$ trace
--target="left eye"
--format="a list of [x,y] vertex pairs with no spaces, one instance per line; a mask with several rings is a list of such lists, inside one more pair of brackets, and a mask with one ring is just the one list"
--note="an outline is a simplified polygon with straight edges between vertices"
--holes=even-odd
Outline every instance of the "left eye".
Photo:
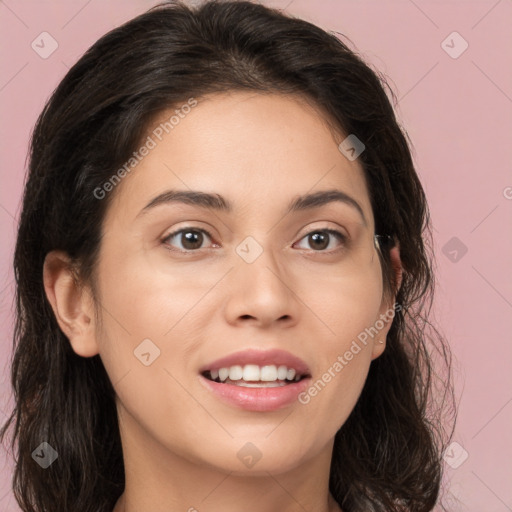
[[336,230],[328,229],[319,229],[311,232],[301,239],[302,240],[307,239],[310,244],[312,244],[316,252],[322,251],[328,247],[333,237],[337,238],[342,245],[346,242],[347,238],[344,234]]
[[[168,241],[177,238],[181,243],[181,247],[177,248],[183,252],[192,251],[203,248],[202,245],[205,239],[205,236],[211,239],[211,235],[206,230],[197,228],[183,228],[168,235],[162,240],[168,245],[174,245]],[[316,252],[325,250],[329,246],[334,236],[342,245],[346,242],[347,237],[339,231],[330,229],[320,229],[312,231],[302,238],[301,241],[308,239],[309,243],[313,246]]]

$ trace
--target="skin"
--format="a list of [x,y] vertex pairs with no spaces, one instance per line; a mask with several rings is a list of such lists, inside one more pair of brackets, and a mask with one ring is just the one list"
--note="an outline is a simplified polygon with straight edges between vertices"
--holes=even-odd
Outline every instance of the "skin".
[[[384,297],[379,257],[373,242],[374,219],[360,162],[348,160],[337,148],[343,137],[333,134],[320,112],[299,97],[235,92],[204,97],[116,188],[103,225],[104,232],[96,274],[96,297],[86,282],[78,286],[71,273],[67,255],[57,250],[46,256],[44,275],[46,291],[60,326],[77,354],[87,358],[99,353],[116,391],[127,486],[114,512],[198,511],[203,512],[340,511],[327,489],[334,436],[351,412],[361,392],[371,361],[383,353],[390,320],[308,404],[295,403],[273,412],[248,411],[223,403],[200,383],[199,367],[241,349],[284,348],[306,361],[315,382],[348,350],[357,336],[393,307],[394,297]],[[168,189],[195,190],[220,194],[235,204],[232,214],[179,203],[164,204],[139,214],[154,197]],[[339,189],[359,202],[367,223],[351,205],[335,202],[307,211],[285,214],[288,203],[299,195],[329,189]],[[317,229],[333,228],[350,237],[347,246],[331,236],[327,248],[318,250],[307,235]],[[188,227],[207,229],[200,248],[179,253],[190,246],[181,234],[161,241],[175,230]],[[253,263],[246,263],[235,250],[248,235],[254,238],[264,251]],[[147,337],[160,349],[160,355],[147,367],[134,356],[134,350]],[[252,468],[245,467],[236,454],[249,441],[257,447],[262,457]],[[391,256],[398,282],[402,279],[399,249],[393,248]]]

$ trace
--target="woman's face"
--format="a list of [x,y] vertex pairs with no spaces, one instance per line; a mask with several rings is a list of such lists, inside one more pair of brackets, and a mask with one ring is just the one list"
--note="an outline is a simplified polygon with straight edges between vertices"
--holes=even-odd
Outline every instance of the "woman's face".
[[[239,92],[213,95],[184,110],[166,131],[161,127],[175,112],[163,113],[148,133],[146,154],[117,186],[104,222],[97,272],[97,307],[101,319],[90,342],[99,353],[117,393],[123,441],[145,450],[182,457],[190,462],[235,472],[281,472],[295,467],[330,449],[335,434],[351,413],[364,384],[371,361],[382,353],[389,324],[381,320],[393,305],[383,301],[381,266],[373,241],[374,220],[361,165],[345,157],[319,113],[301,100],[282,96]],[[172,200],[171,191],[189,194],[194,190],[217,198],[213,205],[209,201]],[[228,367],[229,378],[239,384],[211,382],[206,371],[225,373]],[[309,195],[338,190],[338,200],[334,194],[308,202]],[[292,368],[307,376],[295,384]],[[289,212],[289,207],[301,197],[298,207]],[[283,384],[284,374],[294,383]],[[230,361],[218,361],[234,354]]]

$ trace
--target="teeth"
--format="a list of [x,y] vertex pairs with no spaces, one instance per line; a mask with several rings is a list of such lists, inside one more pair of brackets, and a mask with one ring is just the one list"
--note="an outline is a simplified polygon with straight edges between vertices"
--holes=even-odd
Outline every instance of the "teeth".
[[243,369],[243,377],[242,377],[244,381],[259,381],[260,379],[260,369],[258,365],[246,365]]
[[269,366],[265,366],[261,367],[260,380],[266,382],[273,381],[277,380],[277,371],[276,366],[272,365],[267,365]]
[[288,370],[286,366],[279,366],[277,369],[277,378],[280,380],[286,380],[287,376]]
[[230,380],[236,381],[241,379],[243,375],[243,368],[240,366],[233,366],[229,368],[229,376]]
[[241,380],[239,381],[235,381],[234,384],[241,387],[257,388],[268,387],[279,387],[286,386],[286,382],[280,382],[276,381],[272,382],[248,382]]
[[[284,365],[277,366],[275,365],[266,365],[261,367],[253,364],[249,364],[244,366],[236,365],[229,367],[220,368],[217,370],[210,370],[210,379],[215,380],[219,379],[220,382],[224,382],[228,379],[231,381],[240,381],[240,385],[247,387],[254,387],[256,384],[245,384],[246,382],[259,383],[273,383],[277,385],[283,385],[286,383],[277,381],[298,381],[301,377],[294,368],[288,368]],[[274,386],[268,384],[269,388]]]

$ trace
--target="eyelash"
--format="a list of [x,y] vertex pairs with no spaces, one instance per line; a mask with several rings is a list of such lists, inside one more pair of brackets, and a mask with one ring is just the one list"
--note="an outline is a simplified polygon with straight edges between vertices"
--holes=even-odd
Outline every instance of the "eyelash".
[[[211,239],[213,239],[212,235],[206,230],[202,228],[190,227],[186,227],[175,231],[167,235],[162,239],[162,243],[165,245],[167,250],[180,253],[189,254],[200,251],[201,249],[188,250],[176,249],[171,248],[170,244],[167,243],[168,240],[181,233],[192,232],[200,232],[206,234]],[[309,232],[299,240],[302,240],[315,233],[327,233],[335,237],[344,245],[348,242],[348,237],[339,231],[328,228],[319,228],[321,229],[316,229]],[[331,254],[336,253],[343,249],[343,247],[337,249],[328,251],[322,250],[314,251],[316,250],[310,250],[313,252]]]

